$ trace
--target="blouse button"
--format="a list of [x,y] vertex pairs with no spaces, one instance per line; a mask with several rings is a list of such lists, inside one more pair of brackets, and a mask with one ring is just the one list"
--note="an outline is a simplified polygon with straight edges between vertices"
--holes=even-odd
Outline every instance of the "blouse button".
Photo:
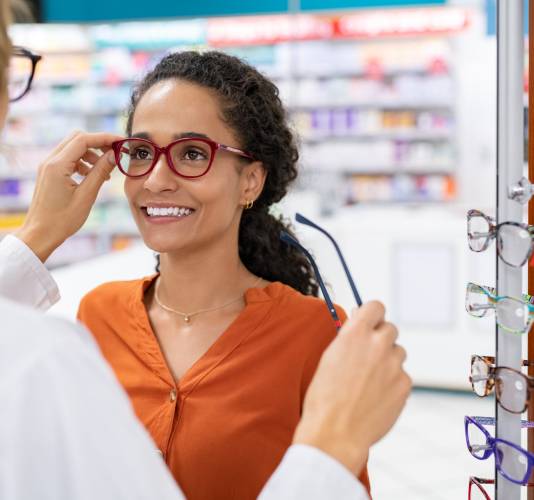
[[177,396],[177,392],[176,389],[173,388],[170,392],[170,401],[172,402],[176,401]]

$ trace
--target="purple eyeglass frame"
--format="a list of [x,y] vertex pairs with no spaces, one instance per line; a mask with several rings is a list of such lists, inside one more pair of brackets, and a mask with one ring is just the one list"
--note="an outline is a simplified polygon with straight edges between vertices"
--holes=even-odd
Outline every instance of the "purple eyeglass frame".
[[[534,467],[534,455],[516,444],[506,440],[492,437],[488,431],[482,425],[495,425],[495,417],[464,416],[465,435],[467,447],[472,456],[479,460],[487,460],[491,455],[495,455],[495,464],[496,468],[501,475],[510,481],[516,484],[526,485]],[[509,476],[502,468],[501,458],[495,446],[500,443],[513,448],[527,458],[528,462],[527,472],[521,481]],[[483,447],[484,453],[482,457],[479,457],[474,454],[474,449],[469,440],[468,426],[471,424],[475,425],[486,437],[486,443]],[[534,422],[522,420],[521,423],[522,427],[530,428],[534,427]]]
[[[165,155],[169,168],[177,175],[182,178],[193,179],[201,177],[207,174],[211,168],[217,151],[222,150],[238,155],[253,161],[255,160],[253,156],[247,152],[237,148],[218,143],[208,138],[191,136],[192,137],[184,137],[170,143],[167,146],[161,147],[148,139],[133,137],[128,138],[118,141],[113,142],[111,145],[115,155],[115,162],[121,172],[128,177],[133,178],[143,177],[151,173],[158,161],[161,155]],[[189,176],[179,173],[173,164],[171,156],[169,153],[170,149],[176,144],[192,140],[198,142],[202,142],[210,146],[211,150],[211,156],[209,164],[207,168],[201,175]],[[120,165],[120,157],[121,149],[124,143],[134,141],[143,142],[153,147],[155,151],[154,158],[150,167],[145,173],[138,175],[132,175],[126,172]]]

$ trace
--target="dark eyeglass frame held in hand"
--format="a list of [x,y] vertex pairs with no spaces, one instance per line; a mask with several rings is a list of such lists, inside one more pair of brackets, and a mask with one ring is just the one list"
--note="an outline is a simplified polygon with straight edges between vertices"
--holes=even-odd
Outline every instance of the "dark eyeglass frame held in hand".
[[[14,102],[18,101],[24,97],[29,92],[34,78],[37,65],[42,58],[42,56],[31,51],[23,47],[13,45],[11,55],[11,66],[18,60],[30,61],[31,67],[29,71],[24,77],[23,84],[18,90],[10,90],[14,87],[8,83],[9,101]],[[9,82],[12,82],[16,75],[9,75]]]
[[[301,251],[308,259],[314,270],[315,276],[329,310],[338,330],[341,328],[341,322],[319,271],[318,266],[308,250],[301,245],[294,237],[285,231],[281,231],[280,235],[280,239],[285,242]],[[354,282],[353,278],[342,253],[335,239],[324,229],[297,212],[296,217],[297,222],[307,225],[319,231],[328,237],[334,246],[341,262],[345,273],[350,285],[353,295],[358,306],[362,306],[362,300]]]

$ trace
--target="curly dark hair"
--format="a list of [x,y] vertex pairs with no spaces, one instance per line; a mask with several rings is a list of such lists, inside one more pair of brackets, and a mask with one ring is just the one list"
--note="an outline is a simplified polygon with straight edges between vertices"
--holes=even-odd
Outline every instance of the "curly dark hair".
[[138,103],[147,90],[159,82],[170,79],[183,80],[213,90],[220,101],[223,120],[233,129],[243,149],[251,153],[254,158],[262,162],[267,174],[263,190],[252,209],[243,211],[239,231],[239,254],[243,263],[249,271],[269,281],[280,281],[307,295],[318,296],[318,287],[312,267],[304,255],[291,246],[281,241],[279,236],[282,229],[294,236],[291,226],[281,218],[274,217],[269,211],[270,206],[282,199],[297,176],[297,163],[299,155],[294,136],[287,123],[287,114],[281,101],[277,87],[253,67],[236,57],[217,51],[196,52],[186,51],[173,53],[164,57],[156,66],[134,89],[128,111],[127,134],[131,134],[133,116]]

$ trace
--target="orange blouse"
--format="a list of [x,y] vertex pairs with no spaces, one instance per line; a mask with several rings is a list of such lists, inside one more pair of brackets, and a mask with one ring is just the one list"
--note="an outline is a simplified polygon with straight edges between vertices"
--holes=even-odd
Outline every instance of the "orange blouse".
[[[80,305],[78,316],[94,335],[104,355],[131,399],[135,412],[150,433],[175,478],[189,500],[246,500],[255,499],[291,444],[293,433],[300,418],[303,399],[322,353],[337,333],[324,301],[306,296],[277,281],[265,287],[249,289],[245,295],[245,307],[236,319],[199,360],[195,362],[178,383],[172,377],[149,321],[142,297],[157,275],[139,280],[103,284],[85,296]],[[366,468],[359,479],[370,490]],[[344,312],[339,310],[340,318],[346,319]]]

